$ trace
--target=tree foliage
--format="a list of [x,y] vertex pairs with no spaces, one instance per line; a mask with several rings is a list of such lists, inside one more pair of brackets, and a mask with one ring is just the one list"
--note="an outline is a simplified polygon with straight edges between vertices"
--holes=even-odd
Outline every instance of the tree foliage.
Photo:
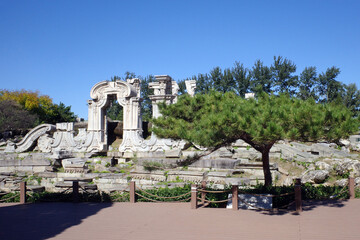
[[8,101],[12,101],[17,103],[23,110],[27,111],[31,114],[36,115],[38,120],[36,124],[45,123],[54,124],[60,122],[70,122],[76,120],[76,115],[72,112],[70,106],[66,106],[62,103],[58,104],[54,104],[49,96],[45,95],[42,95],[38,92],[29,91],[23,90],[18,91],[0,90],[0,102]]
[[[316,67],[307,67],[298,75],[296,74],[297,68],[294,62],[281,56],[274,56],[273,62],[270,66],[266,66],[261,60],[257,60],[251,68],[247,68],[241,62],[235,62],[234,67],[222,69],[218,67],[213,68],[209,73],[201,73],[191,78],[197,81],[196,93],[207,93],[212,90],[223,92],[233,91],[238,95],[244,97],[246,93],[252,92],[257,95],[263,92],[270,94],[275,94],[286,93],[304,100],[312,98],[321,103],[327,103],[335,101],[342,102],[348,107],[352,109],[355,115],[359,115],[360,104],[356,97],[360,95],[360,91],[356,89],[356,85],[346,85],[337,80],[340,73],[340,69],[336,67],[327,68],[325,72],[318,73]],[[181,93],[186,93],[185,89],[182,89]],[[181,79],[181,84],[185,81]]]
[[21,105],[12,100],[2,100],[4,101],[0,101],[0,132],[10,131],[17,130],[27,130],[27,129],[35,126],[37,120],[37,116],[35,114],[31,114],[29,111],[22,109]]
[[160,105],[162,117],[153,120],[155,126],[152,130],[160,137],[178,139],[184,139],[197,144],[215,149],[229,144],[240,138],[262,153],[265,181],[265,185],[271,185],[271,176],[269,166],[269,152],[274,143],[281,139],[308,141],[316,141],[320,139],[325,139],[329,141],[337,141],[341,138],[346,137],[358,130],[359,126],[359,120],[352,117],[352,113],[342,105],[334,104],[318,104],[313,99],[303,100],[296,98],[291,98],[286,94],[274,95],[262,94],[256,99],[245,100],[232,92],[222,93],[213,91],[208,94],[197,94],[193,97],[186,95],[180,97],[178,103],[171,105]]

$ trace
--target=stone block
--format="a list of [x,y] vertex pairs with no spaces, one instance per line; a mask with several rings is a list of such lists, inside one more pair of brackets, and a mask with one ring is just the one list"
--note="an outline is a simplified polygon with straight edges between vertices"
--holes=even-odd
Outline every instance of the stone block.
[[47,171],[46,170],[46,166],[33,166],[32,169],[33,173],[38,173]]
[[165,151],[165,154],[166,158],[179,158],[181,155],[181,150],[179,149],[171,149],[173,150],[169,150]]
[[207,168],[226,169],[233,169],[240,161],[235,159],[229,158],[220,158],[216,159],[201,159],[195,162],[190,165],[192,167],[203,168]]
[[301,178],[301,181],[304,183],[309,182],[318,184],[323,183],[324,183],[326,179],[329,175],[329,172],[325,170],[312,170],[304,173],[303,174]]
[[20,161],[20,165],[23,166],[49,166],[51,165],[51,161],[48,159],[43,159],[45,158],[39,159],[35,159],[30,156],[27,157],[23,160]]
[[123,158],[133,158],[134,156],[133,152],[124,152],[123,154]]
[[249,185],[250,183],[250,179],[248,178],[225,178],[225,180],[224,180],[226,185],[231,185],[229,186],[236,185],[241,186],[245,185]]
[[57,173],[55,172],[40,172],[36,174],[38,176],[44,178],[55,178],[57,177]]

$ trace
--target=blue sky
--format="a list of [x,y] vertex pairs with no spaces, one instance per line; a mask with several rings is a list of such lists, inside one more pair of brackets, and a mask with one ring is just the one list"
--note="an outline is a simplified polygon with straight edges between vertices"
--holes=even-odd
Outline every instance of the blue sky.
[[338,80],[347,84],[356,83],[360,88],[360,1],[305,0],[301,1],[226,1],[189,1],[185,0],[149,1],[65,1],[32,1],[0,0],[0,88],[14,90],[23,89],[37,91],[51,97],[55,103],[62,102],[66,105],[71,105],[74,112],[81,117],[87,118],[87,102],[91,87],[97,82],[108,79],[115,75],[123,76],[125,71],[130,71],[142,76],[167,74],[178,80],[202,73],[208,73],[214,66],[232,67],[235,61],[240,61],[250,69],[256,60],[260,59],[267,65],[271,64],[274,56],[283,56],[293,61],[300,72],[307,66],[316,66],[321,73],[331,66],[339,67],[341,71]]

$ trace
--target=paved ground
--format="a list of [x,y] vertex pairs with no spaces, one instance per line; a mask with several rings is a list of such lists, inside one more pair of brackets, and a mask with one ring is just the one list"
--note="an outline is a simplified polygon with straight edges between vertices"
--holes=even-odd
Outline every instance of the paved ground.
[[77,204],[67,203],[48,203],[19,205],[15,204],[0,204],[0,240],[21,239],[25,240],[40,239],[73,240],[84,239],[88,240],[95,239],[99,240],[118,239],[152,239],[156,240],[169,239],[219,240],[234,239],[339,239],[360,239],[360,199],[340,202],[320,202],[308,203],[302,215],[295,215],[291,213],[284,213],[270,214],[248,210],[209,209],[205,208],[194,210],[190,210],[190,203],[158,203],[116,203],[112,204],[82,203]]

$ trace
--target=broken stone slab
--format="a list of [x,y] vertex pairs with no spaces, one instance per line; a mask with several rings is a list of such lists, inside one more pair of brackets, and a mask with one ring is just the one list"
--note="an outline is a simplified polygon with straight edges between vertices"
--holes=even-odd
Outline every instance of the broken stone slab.
[[261,160],[261,153],[260,153],[256,151],[252,151],[240,149],[238,149],[233,156],[234,159],[249,159],[250,161],[254,161]]
[[336,186],[339,186],[344,187],[348,185],[348,179],[339,179],[341,180],[337,180],[335,183]]
[[55,178],[57,177],[57,173],[55,172],[41,172],[34,174],[39,177],[46,178]]
[[280,173],[284,175],[289,176],[289,172],[282,168],[283,167],[278,167],[279,174]]
[[240,139],[239,139],[237,140],[233,143],[232,144],[233,147],[236,147],[245,148],[249,146],[251,146],[242,140]]
[[329,172],[325,170],[312,170],[304,173],[301,178],[301,181],[304,183],[308,182],[312,183],[321,184],[319,183],[324,183],[328,176],[329,176]]
[[73,158],[73,153],[70,151],[60,150],[62,151],[54,151],[52,155],[51,154],[50,158],[58,160],[69,158]]
[[[55,187],[60,188],[70,188],[74,185],[73,184],[72,182],[59,182],[55,184]],[[83,187],[87,185],[87,183],[79,183],[79,186]]]
[[79,158],[66,158],[68,159],[63,159],[61,162],[63,167],[65,168],[63,169],[70,167],[82,168],[85,167],[86,160]]
[[226,169],[233,169],[240,161],[235,159],[229,158],[218,158],[216,159],[201,159],[189,165],[190,167],[203,168],[207,168]]
[[308,162],[312,162],[315,156],[307,152],[304,152],[300,150],[295,147],[285,144],[278,144],[276,145],[281,151],[281,153],[284,158],[290,158],[296,161]]
[[316,143],[311,146],[311,151],[313,152],[317,152],[319,153],[319,157],[349,157],[352,156],[348,153],[344,151],[339,150],[329,147],[331,145],[324,143]]
[[231,178],[227,177],[226,179],[225,177],[224,183],[227,185],[239,185],[237,186],[249,185],[250,183],[250,179],[248,178],[233,178],[233,177]]
[[85,177],[66,177],[62,179],[65,181],[63,182],[71,181],[71,182],[75,181],[84,182],[92,182],[93,180],[93,178]]
[[319,161],[315,163],[315,167],[316,167],[321,170],[325,170],[330,172],[333,168],[330,164],[329,164],[325,162]]
[[112,157],[119,158],[123,157],[123,153],[121,152],[117,152],[113,151],[115,152],[108,151],[107,154],[108,157]]
[[232,158],[233,154],[233,152],[228,149],[224,147],[221,148],[207,155],[203,156],[200,158],[201,160],[214,159],[228,158]]
[[166,150],[165,153],[165,157],[168,158],[179,158],[181,155],[181,149],[174,149],[170,150]]

